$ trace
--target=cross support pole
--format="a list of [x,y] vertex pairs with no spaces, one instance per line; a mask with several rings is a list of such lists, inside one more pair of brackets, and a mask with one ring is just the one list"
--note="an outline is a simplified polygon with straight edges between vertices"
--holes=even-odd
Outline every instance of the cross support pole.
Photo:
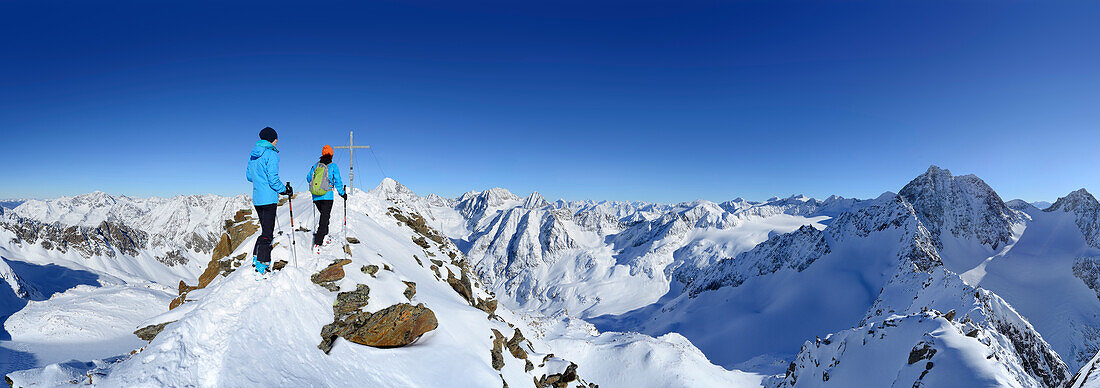
[[349,142],[347,146],[337,146],[332,148],[341,149],[348,149],[350,153],[349,180],[349,186],[354,187],[354,149],[367,149],[371,147],[368,145],[362,146],[358,146],[354,145],[353,136],[353,131],[349,131]]

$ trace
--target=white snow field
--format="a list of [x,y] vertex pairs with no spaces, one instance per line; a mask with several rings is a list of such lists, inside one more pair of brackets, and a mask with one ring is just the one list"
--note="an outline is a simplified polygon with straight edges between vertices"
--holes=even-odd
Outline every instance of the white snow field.
[[[719,203],[703,200],[674,204],[547,200],[535,192],[523,198],[501,188],[470,192],[453,199],[418,194],[388,178],[371,191],[351,193],[347,234],[356,238],[336,292],[314,283],[310,277],[343,257],[342,200],[334,202],[332,230],[337,242],[318,255],[309,254],[310,231],[294,232],[298,255],[294,266],[288,213],[280,206],[274,256],[292,264],[262,279],[246,263],[257,235],[251,229],[236,238],[222,232],[250,217],[248,197],[184,196],[168,199],[140,199],[96,193],[44,201],[29,200],[12,210],[0,209],[0,323],[0,369],[15,385],[174,386],[526,386],[575,368],[577,378],[568,386],[637,387],[811,387],[819,386],[1026,387],[1095,386],[1100,330],[1100,203],[1082,189],[1041,210],[1023,200],[1006,201],[974,175],[958,176],[934,166],[897,192],[866,200],[794,196],[758,202],[737,199]],[[359,284],[369,288],[369,300],[361,310],[374,313],[399,303],[422,304],[433,312],[439,326],[405,347],[376,348],[337,339],[328,355],[319,349],[322,327],[332,322],[338,292],[352,292]],[[309,229],[315,222],[306,193],[294,199],[295,220]],[[132,332],[163,324],[149,343]],[[190,288],[203,278],[210,283],[177,297],[180,279]],[[500,348],[517,330],[523,335],[517,346]],[[458,274],[470,275],[469,292],[462,293]],[[219,252],[227,237],[240,245]],[[415,283],[415,294],[408,298],[406,281]],[[490,298],[500,303],[493,311],[485,306]]]

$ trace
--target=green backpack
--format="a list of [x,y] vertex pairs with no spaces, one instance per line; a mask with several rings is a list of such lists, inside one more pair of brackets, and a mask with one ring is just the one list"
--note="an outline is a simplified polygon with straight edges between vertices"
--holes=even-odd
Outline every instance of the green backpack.
[[310,184],[310,192],[315,196],[321,196],[325,195],[332,190],[332,185],[329,179],[328,168],[328,164],[318,162],[314,169],[314,170]]

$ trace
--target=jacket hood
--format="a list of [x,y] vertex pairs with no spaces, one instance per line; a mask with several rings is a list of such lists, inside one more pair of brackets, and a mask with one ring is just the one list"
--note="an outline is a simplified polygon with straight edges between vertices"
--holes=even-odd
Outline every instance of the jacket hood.
[[263,155],[267,150],[271,150],[275,152],[279,152],[273,144],[266,140],[259,140],[255,145],[250,154],[252,158],[257,158]]

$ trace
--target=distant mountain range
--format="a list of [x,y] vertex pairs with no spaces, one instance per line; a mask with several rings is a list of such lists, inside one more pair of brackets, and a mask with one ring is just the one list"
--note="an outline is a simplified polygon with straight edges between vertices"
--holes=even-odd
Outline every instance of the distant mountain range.
[[[349,205],[349,233],[364,245],[350,245],[354,266],[393,266],[391,277],[417,279],[416,297],[437,315],[447,336],[426,336],[436,352],[449,347],[473,359],[444,365],[475,371],[467,382],[528,384],[564,370],[505,356],[499,369],[491,332],[523,331],[525,354],[555,354],[566,365],[576,363],[577,380],[602,386],[1061,386],[1098,378],[1090,373],[1100,350],[1100,203],[1083,188],[1051,204],[1004,200],[978,176],[953,174],[934,165],[895,193],[870,199],[800,197],[665,204],[643,202],[549,201],[537,193],[519,196],[499,187],[456,197],[423,196],[388,178],[369,192],[354,192]],[[249,222],[248,197],[186,196],[151,200],[99,194],[26,202],[0,213],[0,255],[13,263],[56,264],[100,275],[120,290],[143,281],[173,287],[213,280],[205,290],[179,294],[185,307],[143,318],[139,325],[178,322],[152,340],[160,346],[95,368],[111,382],[231,386],[243,382],[340,382],[340,363],[378,364],[386,352],[334,352],[322,359],[295,347],[311,365],[281,365],[270,373],[292,377],[301,366],[300,380],[273,380],[223,364],[230,356],[201,362],[181,356],[192,349],[209,349],[198,330],[202,322],[224,320],[231,295],[260,292],[234,271],[251,247],[253,229],[232,229]],[[19,273],[23,265],[0,270],[12,293],[9,299],[49,305],[54,299]],[[240,322],[256,320],[285,335],[310,337],[320,326],[248,309]],[[355,290],[357,282],[369,286],[374,296],[396,304],[405,285],[395,279],[349,276],[337,284],[339,291]],[[281,275],[275,288],[304,297],[304,306],[332,304],[329,291],[322,288],[300,288],[294,270]],[[478,312],[482,300],[494,299],[489,325],[455,317]],[[290,260],[288,219],[281,213],[277,255]],[[377,385],[403,385],[386,373],[348,374]],[[308,198],[295,200],[297,222],[310,229]],[[11,375],[21,381],[50,383],[39,368]],[[305,265],[307,278],[343,253]],[[247,326],[208,328],[229,335],[253,332]],[[430,355],[413,350],[406,362],[425,363]],[[440,382],[394,366],[425,385]],[[241,374],[220,374],[214,381],[200,371],[203,368]],[[155,371],[178,369],[175,377],[162,381]],[[295,232],[298,243],[306,242],[309,232]],[[459,273],[472,279],[463,292]]]

